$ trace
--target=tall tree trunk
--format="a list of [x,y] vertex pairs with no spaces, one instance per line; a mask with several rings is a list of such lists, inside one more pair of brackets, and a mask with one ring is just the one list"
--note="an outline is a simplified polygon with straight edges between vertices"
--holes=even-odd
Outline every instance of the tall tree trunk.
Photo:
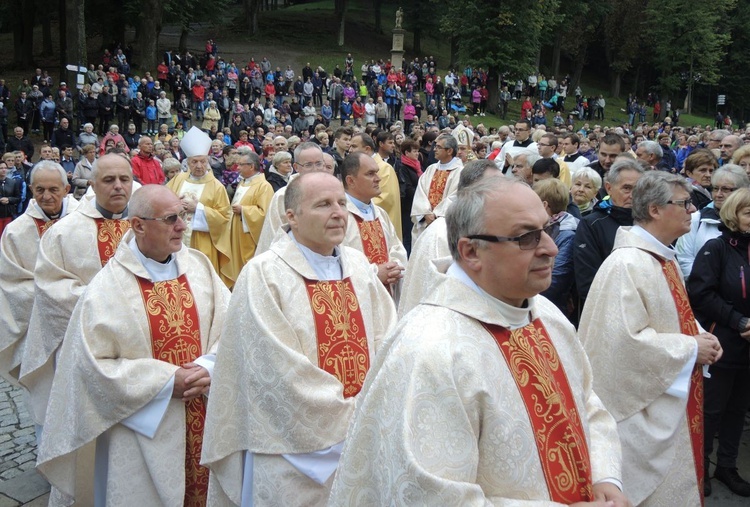
[[621,90],[621,72],[612,72],[611,76],[610,91],[610,95],[614,98],[619,98]]
[[456,68],[458,63],[459,44],[459,40],[458,36],[454,35],[450,37],[450,61],[449,68]]
[[45,56],[51,56],[53,53],[53,49],[51,27],[51,10],[53,6],[52,2],[47,0],[40,0],[39,5],[41,17],[42,31],[42,54]]
[[569,92],[567,93],[572,93],[579,84],[580,84],[582,72],[583,70],[586,58],[586,53],[587,49],[585,47],[580,50],[578,54],[574,60],[574,70],[572,78],[568,88]]
[[187,50],[187,42],[189,34],[190,24],[191,23],[187,22],[182,26],[179,42],[179,48],[178,50],[180,54],[185,54]]
[[348,5],[348,0],[335,0],[335,10],[337,17],[338,30],[337,45],[339,46],[343,46],[345,41],[345,31],[346,13]]
[[374,24],[375,24],[374,28],[375,32],[381,34],[383,33],[382,24],[381,14],[382,0],[373,0],[374,18]]
[[[67,28],[67,17],[65,0],[58,0],[58,27],[59,47],[60,47],[58,64],[60,69],[59,74],[59,81],[67,81],[66,70],[65,68],[68,63],[68,48],[67,39],[68,35]],[[72,63],[78,65],[78,62],[69,61]]]
[[161,29],[162,15],[162,8],[160,0],[143,0],[141,23],[141,33],[138,41],[141,50],[140,67],[143,69],[151,70],[155,69],[158,63],[158,40]]
[[27,68],[34,65],[33,56],[33,45],[34,39],[33,34],[35,9],[33,0],[19,0],[13,4],[12,13],[14,19],[13,26],[14,52],[14,64],[18,67],[23,68]]
[[553,71],[552,75],[556,77],[559,82],[560,78],[560,63],[562,40],[562,31],[558,31],[555,37],[555,40],[553,48],[552,67]]
[[493,66],[488,67],[487,85],[487,89],[489,93],[487,106],[490,113],[497,113],[497,105],[499,102],[499,74],[497,68]]
[[85,10],[85,0],[60,0],[61,5],[60,34],[61,60],[62,66],[69,64],[76,64],[82,66],[87,66],[86,41]]
[[413,50],[414,56],[418,56],[422,53],[421,44],[422,33],[421,10],[418,5],[416,9],[411,12],[411,22],[413,37]]
[[258,31],[258,16],[261,5],[261,0],[244,0],[245,18],[246,27],[250,35],[255,35]]

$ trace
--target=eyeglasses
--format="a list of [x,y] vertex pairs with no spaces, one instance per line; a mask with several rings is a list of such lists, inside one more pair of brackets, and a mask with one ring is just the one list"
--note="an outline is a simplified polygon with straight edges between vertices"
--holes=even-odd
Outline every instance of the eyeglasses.
[[151,217],[137,217],[143,220],[152,221],[158,221],[171,226],[176,224],[178,218],[185,221],[187,214],[186,212],[181,212],[183,213],[169,215],[165,217],[160,218],[156,217],[157,218]]
[[440,145],[436,145],[435,148],[436,149],[440,149],[444,150],[448,148],[445,147]]
[[734,187],[726,187],[720,186],[722,187],[714,187],[713,190],[714,192],[719,193],[728,194],[733,192],[737,189]]
[[689,210],[692,205],[693,204],[692,199],[688,198],[689,199],[679,200],[671,200],[667,201],[667,204],[672,204],[676,205],[683,206],[685,210]]
[[546,233],[552,240],[556,239],[559,234],[560,226],[560,222],[552,222],[543,228],[531,231],[516,237],[506,237],[480,234],[465,236],[469,239],[472,239],[488,241],[493,243],[512,242],[517,242],[521,250],[531,250],[536,248],[540,241],[542,232]]
[[538,143],[536,144],[540,147],[548,147],[553,145],[547,144]]
[[320,161],[316,162],[308,162],[304,164],[297,164],[301,167],[305,169],[310,169],[312,168],[321,169],[325,167],[325,163],[323,161]]

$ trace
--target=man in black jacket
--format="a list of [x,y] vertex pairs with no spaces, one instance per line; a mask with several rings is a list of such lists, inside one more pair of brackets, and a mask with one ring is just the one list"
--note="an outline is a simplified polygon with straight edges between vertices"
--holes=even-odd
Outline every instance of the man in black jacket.
[[574,242],[574,262],[576,285],[582,308],[596,273],[603,262],[611,254],[617,230],[620,226],[633,226],[632,210],[632,191],[643,172],[639,163],[630,156],[623,156],[616,159],[606,174],[604,186],[610,198],[598,203],[592,212],[586,216],[579,222]]
[[4,229],[17,215],[18,209],[18,205],[21,201],[21,189],[22,182],[18,179],[7,177],[8,171],[8,167],[6,161],[0,161],[0,237]]
[[17,117],[17,125],[21,127],[25,132],[28,131],[29,123],[31,119],[34,108],[34,102],[28,98],[26,92],[21,92],[19,98],[15,104],[15,109]]
[[[624,153],[626,148],[624,140],[618,134],[606,134],[601,140],[599,144],[598,155],[598,160],[589,164],[588,167],[596,170],[603,179],[609,171],[615,160],[620,154]],[[603,186],[599,195],[600,200],[606,195],[606,191]]]
[[14,136],[9,138],[6,142],[6,152],[18,151],[22,151],[26,154],[26,158],[30,161],[34,153],[34,146],[32,142],[28,137],[24,135],[25,132],[23,128],[19,126],[14,129]]
[[113,118],[114,108],[114,101],[112,96],[109,92],[109,86],[104,86],[97,99],[99,111],[99,135],[105,135]]
[[63,116],[60,120],[58,129],[53,132],[51,140],[51,146],[61,148],[64,146],[76,146],[76,141],[73,131],[69,127],[69,120]]

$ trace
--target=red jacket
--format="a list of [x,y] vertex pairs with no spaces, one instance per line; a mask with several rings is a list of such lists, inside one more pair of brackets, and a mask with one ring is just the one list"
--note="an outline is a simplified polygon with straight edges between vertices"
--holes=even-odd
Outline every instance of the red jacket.
[[134,176],[143,184],[162,184],[166,179],[159,160],[152,156],[146,156],[140,152],[137,156],[132,158],[131,162]]

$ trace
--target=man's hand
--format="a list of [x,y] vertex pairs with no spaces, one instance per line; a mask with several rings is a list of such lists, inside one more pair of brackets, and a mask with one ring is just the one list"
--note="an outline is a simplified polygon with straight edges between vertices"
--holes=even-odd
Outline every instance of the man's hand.
[[748,322],[743,330],[740,330],[740,336],[746,340],[750,340],[750,320],[748,320]]
[[696,360],[696,364],[705,364],[710,365],[716,363],[721,358],[723,351],[717,337],[709,333],[702,333],[694,337],[698,345],[698,352]]
[[513,162],[513,157],[508,153],[506,153],[504,166],[509,168],[512,166]]
[[386,285],[397,283],[403,276],[403,272],[404,268],[394,261],[390,261],[386,263],[378,265],[378,277],[380,281]]
[[238,203],[234,204],[232,206],[233,213],[238,215],[242,213],[242,205]]
[[197,206],[198,201],[185,195],[184,194],[181,198],[183,209],[187,212],[191,213],[195,213]]
[[7,197],[4,197],[0,198],[0,204],[1,204],[5,205],[9,203],[9,199]]
[[613,507],[631,507],[631,504],[623,493],[616,485],[606,482],[595,484],[593,487],[595,501],[603,501],[612,502]]
[[425,225],[428,226],[437,219],[436,215],[432,213],[431,213],[424,216]]
[[172,398],[181,399],[185,402],[203,395],[208,394],[211,380],[208,370],[192,362],[184,365],[175,372],[175,378]]

